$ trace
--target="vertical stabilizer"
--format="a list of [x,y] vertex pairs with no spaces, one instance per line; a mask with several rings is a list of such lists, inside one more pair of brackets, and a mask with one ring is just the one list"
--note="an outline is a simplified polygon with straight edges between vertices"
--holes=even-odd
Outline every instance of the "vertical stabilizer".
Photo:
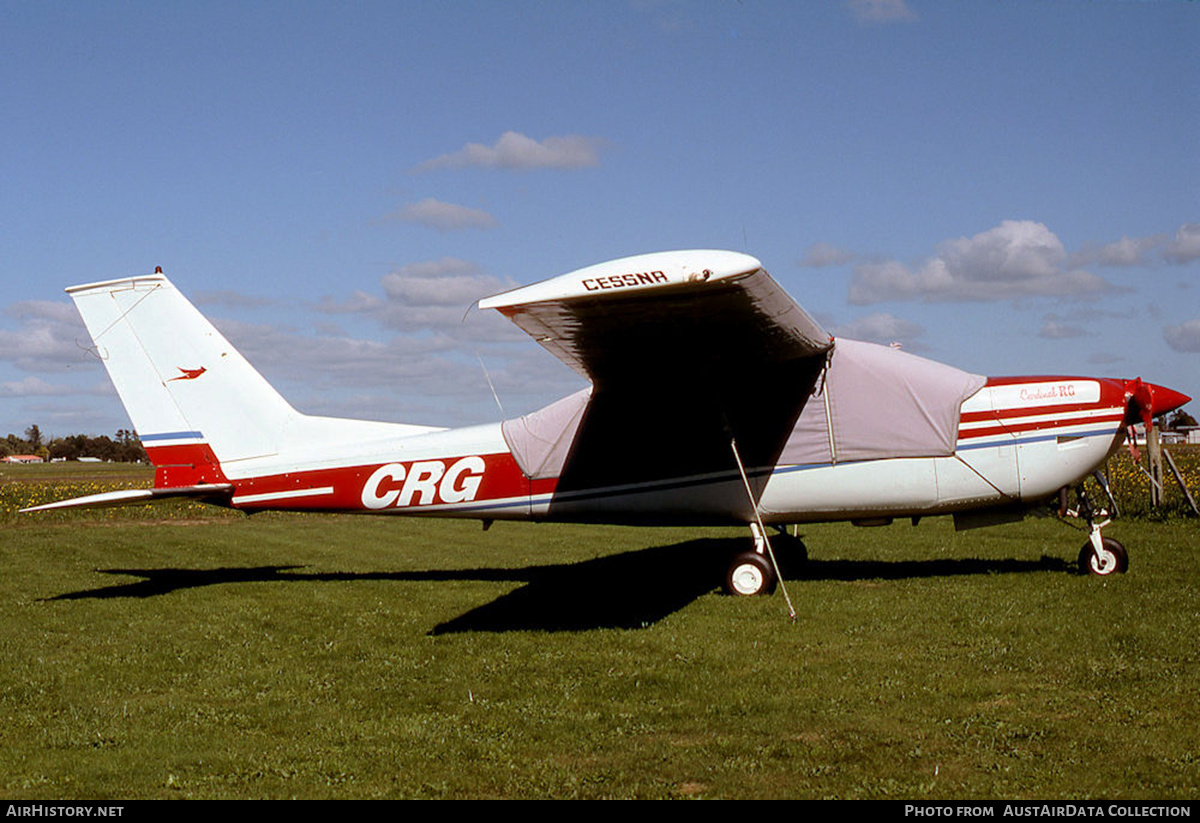
[[162,274],[158,274],[67,288],[83,318],[95,346],[152,461],[158,469],[155,486],[177,486],[224,481],[220,464],[277,453],[284,430],[299,415]]

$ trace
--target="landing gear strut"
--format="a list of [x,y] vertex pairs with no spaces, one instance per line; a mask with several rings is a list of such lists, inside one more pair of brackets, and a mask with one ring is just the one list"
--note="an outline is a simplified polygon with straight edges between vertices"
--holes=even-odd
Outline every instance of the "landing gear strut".
[[[764,532],[764,526],[757,500],[754,495],[735,438],[731,438],[731,447],[754,517],[749,523],[755,542],[755,551],[738,556],[727,575],[726,590],[733,594],[752,595],[771,590],[775,583],[779,581],[789,612],[789,617],[793,622],[798,618],[786,588],[778,579],[778,565],[769,541]],[[766,575],[762,574],[765,566]]]
[[1078,504],[1076,509],[1065,508],[1065,514],[1086,520],[1089,539],[1081,549],[1078,562],[1081,570],[1093,575],[1102,576],[1126,572],[1128,568],[1128,554],[1123,545],[1115,539],[1102,536],[1101,529],[1111,522],[1105,509],[1094,508],[1084,487],[1081,483],[1076,489]]

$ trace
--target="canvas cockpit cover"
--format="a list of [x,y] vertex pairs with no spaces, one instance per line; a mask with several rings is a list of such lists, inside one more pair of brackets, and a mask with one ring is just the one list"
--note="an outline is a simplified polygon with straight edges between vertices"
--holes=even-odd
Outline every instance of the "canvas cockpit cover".
[[[824,465],[840,462],[907,457],[947,456],[954,453],[962,402],[982,388],[987,378],[884,346],[841,338],[837,339],[827,367],[804,406],[779,455],[776,465]],[[523,473],[532,480],[561,476],[593,393],[589,387],[523,417],[504,421],[501,430]]]
[[802,465],[903,457],[947,456],[954,453],[962,403],[986,384],[986,378],[885,346],[838,337],[833,348],[828,369],[804,407],[780,455],[779,464]]
[[580,423],[591,397],[592,389],[588,387],[530,414],[502,422],[502,433],[521,470],[528,479],[535,480],[560,476]]

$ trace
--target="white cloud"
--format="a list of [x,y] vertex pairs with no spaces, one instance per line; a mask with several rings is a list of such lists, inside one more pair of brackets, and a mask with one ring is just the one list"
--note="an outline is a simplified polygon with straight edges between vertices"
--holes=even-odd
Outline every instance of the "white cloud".
[[1071,257],[1071,266],[1098,265],[1117,267],[1143,265],[1151,262],[1151,253],[1165,241],[1167,235],[1159,234],[1138,238],[1124,237],[1120,240],[1097,248],[1086,248]]
[[402,385],[407,381],[435,374],[444,367],[444,353],[453,349],[454,342],[439,336],[398,335],[386,341],[345,336],[309,335],[271,325],[246,323],[222,319],[214,322],[241,353],[270,379],[294,380],[319,388],[373,385]]
[[376,310],[382,303],[381,299],[360,290],[355,290],[348,299],[338,300],[330,296],[326,296],[314,307],[319,311],[325,314],[365,314]]
[[1176,351],[1187,353],[1200,352],[1200,318],[1187,321],[1179,325],[1166,327],[1164,331],[1164,337],[1169,346]]
[[1188,223],[1180,226],[1172,236],[1164,233],[1140,237],[1124,236],[1118,241],[1097,247],[1086,247],[1070,257],[1070,266],[1098,265],[1116,267],[1127,266],[1147,266],[1163,261],[1172,264],[1186,264],[1200,258],[1200,223]]
[[57,324],[72,325],[82,327],[82,323],[76,310],[71,302],[39,300],[19,301],[5,308],[5,314],[20,318]]
[[1177,231],[1173,239],[1164,251],[1163,256],[1171,262],[1179,264],[1187,263],[1200,258],[1200,223],[1183,224]]
[[426,261],[402,266],[381,279],[386,301],[374,311],[374,316],[387,327],[401,331],[434,330],[460,338],[492,338],[499,332],[504,336],[511,336],[507,322],[491,313],[469,312],[474,303],[481,298],[514,287],[513,283],[483,272],[476,263],[448,257],[435,261]]
[[6,381],[0,382],[0,397],[63,396],[80,393],[75,388],[59,384],[51,384],[37,377],[30,376],[18,381]]
[[192,299],[193,303],[198,306],[216,306],[225,308],[244,309],[242,308],[255,309],[270,306],[273,301],[268,298],[247,295],[231,290],[221,290],[217,291],[205,291],[197,292]]
[[906,0],[848,0],[847,4],[858,21],[866,23],[885,23],[915,20],[917,16],[907,5]]
[[854,304],[867,304],[889,300],[921,299],[927,301],[995,301],[1031,296],[1084,297],[1112,290],[1111,285],[1094,274],[1068,266],[1067,255],[1059,238],[1040,222],[1010,220],[970,238],[964,237],[941,242],[935,255],[914,268],[895,261],[862,264],[856,267],[851,279],[849,301]]
[[418,165],[415,170],[419,172],[443,168],[477,167],[522,170],[547,168],[572,169],[599,166],[599,149],[604,143],[600,139],[575,135],[551,136],[539,142],[520,133],[510,131],[503,134],[492,147],[472,142],[460,150],[434,158]]
[[1058,316],[1054,314],[1045,316],[1043,325],[1038,334],[1039,337],[1047,339],[1068,339],[1087,335],[1088,333],[1082,326],[1064,321]]
[[849,303],[857,305],[864,305],[891,299],[909,299],[921,296],[923,292],[933,289],[932,272],[928,275],[918,275],[896,260],[861,264],[855,268],[851,281],[848,297]]
[[356,290],[348,299],[339,301],[327,296],[316,308],[325,314],[358,314],[369,316],[384,327],[403,333],[435,333],[461,341],[511,341],[524,337],[520,330],[495,312],[480,312],[470,310],[478,299],[515,287],[515,283],[486,273],[474,262],[446,256],[439,260],[406,264],[381,278],[382,297]]
[[450,231],[475,228],[490,228],[498,225],[496,219],[486,211],[441,201],[431,198],[426,198],[417,203],[409,204],[392,214],[388,215],[387,219],[417,224],[445,232]]
[[47,301],[21,301],[5,308],[5,314],[18,320],[20,324],[16,331],[0,330],[0,360],[9,362],[22,371],[39,373],[62,372],[83,365],[100,366],[100,360],[86,353],[92,341],[72,303]]
[[383,277],[381,282],[388,297],[394,301],[413,306],[453,306],[461,309],[469,306],[479,299],[513,286],[498,278],[485,274],[477,264],[456,258],[445,257],[437,261],[427,261],[405,265]]
[[885,312],[870,314],[852,321],[832,327],[831,332],[837,337],[869,341],[887,345],[898,343],[907,348],[921,349],[918,339],[925,331],[923,327],[916,323]]
[[853,260],[855,256],[853,252],[846,251],[825,243],[817,243],[812,245],[799,264],[804,267],[821,267],[845,264]]

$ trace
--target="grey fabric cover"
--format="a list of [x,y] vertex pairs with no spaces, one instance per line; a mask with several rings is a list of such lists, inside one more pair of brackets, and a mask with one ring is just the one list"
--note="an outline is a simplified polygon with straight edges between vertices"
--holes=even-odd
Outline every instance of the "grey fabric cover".
[[517,419],[503,421],[501,425],[503,435],[521,470],[530,479],[542,479],[560,476],[592,392],[591,386]]
[[[954,454],[962,402],[983,387],[987,378],[885,346],[840,338],[835,343],[828,371],[806,404],[780,456],[779,464],[806,464],[902,457],[944,456]],[[826,409],[827,402],[832,418],[832,451]]]
[[[949,456],[955,452],[961,403],[984,386],[986,378],[885,346],[839,338],[834,345],[827,369],[802,410],[776,462],[780,465],[802,465],[903,457]],[[592,395],[591,386],[526,416],[502,422],[502,433],[523,473],[531,479],[560,477]]]

